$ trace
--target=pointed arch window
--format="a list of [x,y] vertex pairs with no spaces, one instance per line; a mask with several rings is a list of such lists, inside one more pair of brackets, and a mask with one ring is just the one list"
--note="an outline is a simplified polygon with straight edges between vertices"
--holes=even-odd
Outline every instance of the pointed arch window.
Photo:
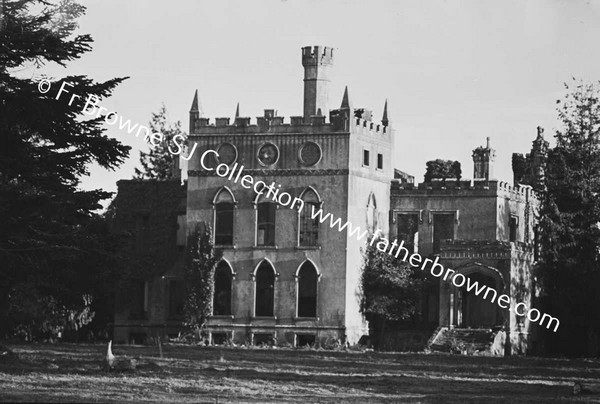
[[319,274],[311,261],[307,260],[300,267],[297,274],[297,317],[317,317],[317,286]]
[[214,241],[215,245],[228,246],[233,246],[234,222],[234,209],[237,202],[231,190],[227,187],[222,187],[216,194],[213,200],[214,210]]
[[299,213],[299,226],[298,245],[301,247],[308,247],[317,246],[319,241],[319,222],[318,217],[312,218],[313,208],[316,213],[321,207],[321,201],[319,196],[315,189],[309,186],[301,195],[300,198],[303,202],[303,207]]
[[263,260],[255,271],[255,316],[260,317],[270,317],[274,316],[274,303],[275,271],[269,261]]
[[231,307],[232,297],[232,285],[233,273],[231,268],[227,262],[221,259],[215,270],[214,281],[213,310],[213,315],[231,315],[232,313]]
[[367,207],[367,213],[366,218],[367,228],[370,232],[374,234],[378,227],[378,216],[377,205],[375,195],[371,193],[368,200]]

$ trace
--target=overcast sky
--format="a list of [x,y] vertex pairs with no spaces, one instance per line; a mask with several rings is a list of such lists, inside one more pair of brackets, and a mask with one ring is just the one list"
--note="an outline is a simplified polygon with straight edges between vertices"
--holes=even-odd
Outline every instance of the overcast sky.
[[[380,121],[385,98],[389,103],[389,116],[396,133],[395,167],[414,175],[422,182],[426,161],[437,158],[460,160],[465,178],[472,178],[471,151],[489,138],[497,152],[496,177],[511,181],[511,153],[529,151],[538,125],[545,127],[547,140],[557,128],[555,102],[565,94],[563,83],[574,77],[587,81],[600,80],[600,1],[549,0],[545,1],[312,1],[308,0],[266,1],[86,1],[87,14],[80,19],[80,32],[93,35],[93,51],[64,69],[48,66],[40,71],[58,77],[70,74],[85,74],[97,80],[131,76],[102,104],[136,123],[145,124],[164,101],[172,121],[181,120],[186,131],[194,89],[198,89],[205,117],[233,116],[238,101],[242,116],[257,117],[267,108],[275,108],[280,116],[302,115],[303,73],[300,54],[302,46],[321,45],[335,47],[329,105],[337,109],[347,84],[353,106],[373,109],[375,118]],[[96,167],[82,186],[115,191],[117,179],[131,178],[144,142],[112,126],[107,133],[134,147],[129,160],[119,171],[110,173]]]

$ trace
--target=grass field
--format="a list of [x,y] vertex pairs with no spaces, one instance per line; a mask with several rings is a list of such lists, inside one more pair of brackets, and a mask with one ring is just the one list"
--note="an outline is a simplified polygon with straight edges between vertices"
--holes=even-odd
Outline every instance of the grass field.
[[[264,403],[368,403],[391,402],[570,402],[575,401],[600,402],[600,361],[527,358],[497,358],[450,355],[398,354],[272,349],[216,348],[174,345],[164,345],[162,360],[156,347],[142,346],[113,346],[114,354],[137,358],[140,364],[155,363],[161,367],[141,369],[133,373],[109,373],[99,368],[105,353],[105,345],[77,344],[8,345],[17,356],[0,356],[0,401],[76,402],[139,402]],[[576,380],[594,392],[573,397],[572,386]]]

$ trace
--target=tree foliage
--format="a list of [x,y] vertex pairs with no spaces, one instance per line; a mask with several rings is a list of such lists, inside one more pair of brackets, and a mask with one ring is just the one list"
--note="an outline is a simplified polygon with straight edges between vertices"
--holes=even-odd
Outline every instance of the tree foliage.
[[556,132],[556,147],[549,150],[546,168],[546,190],[542,198],[539,227],[541,251],[537,275],[547,296],[548,311],[560,318],[561,326],[558,334],[549,336],[551,350],[569,354],[599,354],[598,336],[600,331],[600,264],[599,260],[600,238],[600,101],[599,83],[587,84],[575,82],[574,87],[565,84],[568,92],[564,99],[557,101],[559,119],[562,123],[562,128]]
[[376,248],[377,242],[368,244],[363,254],[363,262],[360,287],[361,291],[361,302],[360,307],[361,311],[374,326],[376,345],[383,333],[387,322],[402,322],[414,320],[419,315],[418,303],[419,295],[423,285],[423,280],[420,273],[415,273],[407,263],[391,255]]
[[453,179],[460,180],[462,175],[461,164],[459,161],[437,159],[426,162],[427,169],[424,178],[424,182],[429,183],[433,178],[440,179]]
[[[24,329],[30,336],[56,334],[68,325],[76,329],[81,323],[78,319],[96,299],[96,287],[104,277],[103,271],[115,261],[105,248],[110,242],[100,217],[95,212],[110,194],[101,190],[84,191],[79,188],[80,178],[88,173],[89,164],[96,163],[107,169],[117,168],[129,154],[129,147],[105,135],[102,125],[103,115],[92,120],[82,113],[83,102],[70,104],[65,99],[54,99],[63,82],[70,82],[69,93],[83,96],[94,95],[100,98],[108,97],[123,77],[97,83],[83,75],[54,79],[46,77],[52,90],[43,94],[38,88],[38,80],[19,73],[26,69],[40,73],[46,63],[53,62],[63,66],[91,50],[92,38],[88,35],[74,35],[76,20],[84,11],[83,7],[71,1],[63,1],[56,7],[42,1],[16,1],[4,0],[0,27],[0,131],[4,145],[0,150],[0,265],[0,323],[8,325],[4,330],[10,334]],[[39,311],[41,305],[45,311],[42,316]]]
[[164,137],[163,141],[153,147],[152,144],[149,152],[140,151],[140,161],[142,169],[135,168],[135,177],[139,179],[153,179],[164,180],[176,178],[176,172],[175,159],[179,159],[179,154],[173,154],[181,151],[177,147],[183,147],[186,137],[185,133],[181,130],[181,122],[178,121],[173,124],[168,122],[168,115],[164,103],[157,113],[152,113],[150,124],[151,133],[161,133]]
[[204,327],[207,319],[211,314],[212,310],[214,291],[214,279],[215,267],[219,258],[213,247],[212,240],[212,231],[210,226],[205,223],[199,223],[193,232],[188,236],[188,249],[185,278],[186,286],[186,296],[184,307],[185,325],[198,332]]

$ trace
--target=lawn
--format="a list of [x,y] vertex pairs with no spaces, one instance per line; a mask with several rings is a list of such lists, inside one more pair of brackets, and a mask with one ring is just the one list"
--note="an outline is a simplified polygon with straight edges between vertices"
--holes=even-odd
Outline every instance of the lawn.
[[[528,402],[571,401],[600,402],[600,361],[580,359],[505,358],[473,357],[454,355],[401,354],[280,349],[217,348],[176,345],[164,345],[162,359],[156,346],[113,346],[114,355],[138,358],[138,363],[146,366],[132,373],[115,373],[101,370],[99,366],[105,354],[106,346],[89,344],[30,344],[8,346],[17,356],[0,356],[0,401],[76,402],[122,402],[287,403],[470,402]],[[575,397],[572,393],[572,385],[576,381],[592,391]]]

